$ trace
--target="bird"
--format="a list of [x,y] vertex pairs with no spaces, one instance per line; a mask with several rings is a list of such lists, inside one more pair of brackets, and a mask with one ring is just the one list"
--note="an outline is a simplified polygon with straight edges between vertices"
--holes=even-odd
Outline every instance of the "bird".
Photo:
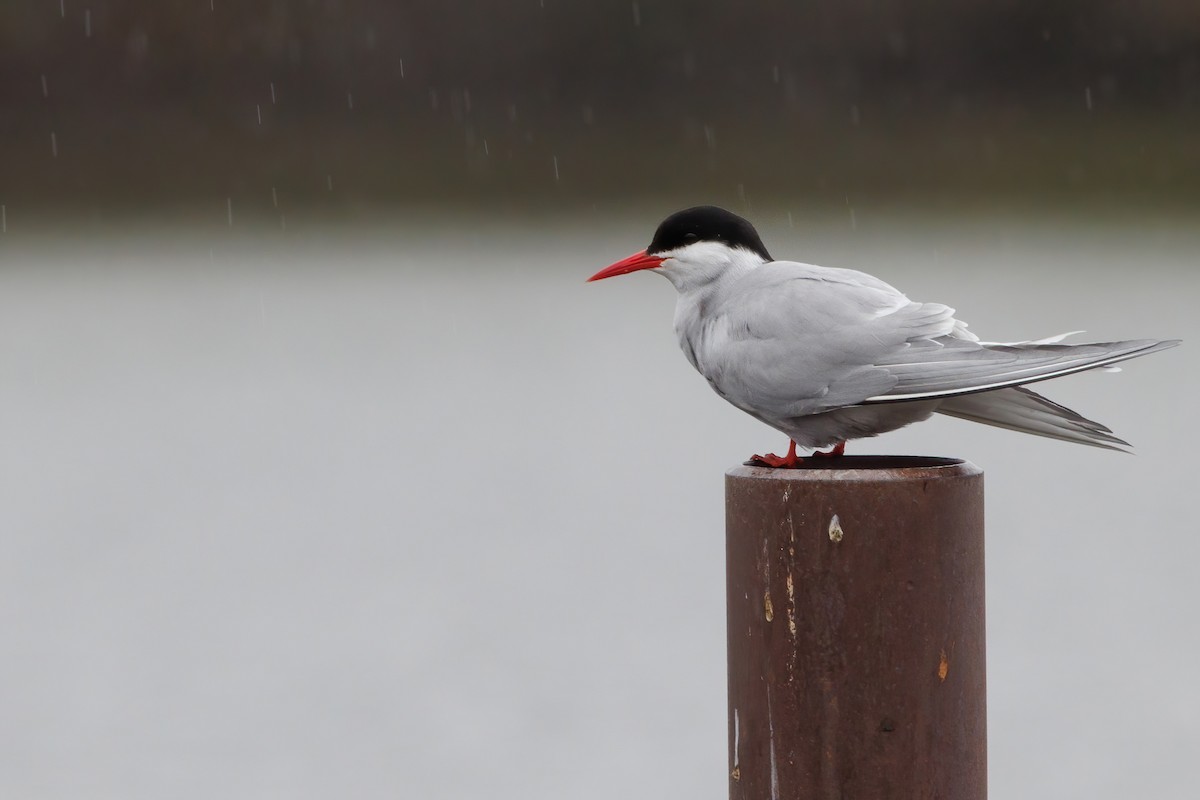
[[673,325],[685,357],[723,399],[790,438],[786,456],[754,454],[747,464],[792,469],[806,465],[796,447],[817,451],[812,456],[843,456],[847,441],[876,436],[940,414],[1045,437],[1124,452],[1131,446],[1108,428],[1034,392],[1026,385],[1086,370],[1110,368],[1116,363],[1176,346],[1181,341],[1148,339],[1082,344],[1065,344],[1066,334],[1035,340],[1004,343],[981,341],[945,304],[914,302],[892,286],[864,272],[773,259],[750,221],[717,206],[698,206],[673,213],[659,225],[648,247],[591,275],[589,283],[644,270],[663,275],[678,291]]

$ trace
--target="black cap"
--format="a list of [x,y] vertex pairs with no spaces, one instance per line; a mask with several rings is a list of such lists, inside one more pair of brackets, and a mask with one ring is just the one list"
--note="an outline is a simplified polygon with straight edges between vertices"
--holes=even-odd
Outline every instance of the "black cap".
[[665,219],[658,228],[646,253],[659,254],[699,241],[719,241],[731,247],[739,247],[758,254],[766,261],[772,260],[757,232],[750,222],[724,209],[713,206],[698,206],[674,213]]

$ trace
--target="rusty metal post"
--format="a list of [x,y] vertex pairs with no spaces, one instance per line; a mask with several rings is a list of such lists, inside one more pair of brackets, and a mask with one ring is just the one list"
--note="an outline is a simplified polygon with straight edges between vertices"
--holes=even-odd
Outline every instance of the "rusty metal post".
[[983,473],[965,461],[914,457],[842,457],[791,471],[739,466],[726,475],[730,786],[730,800],[865,800],[910,799],[981,800],[986,797],[986,740]]

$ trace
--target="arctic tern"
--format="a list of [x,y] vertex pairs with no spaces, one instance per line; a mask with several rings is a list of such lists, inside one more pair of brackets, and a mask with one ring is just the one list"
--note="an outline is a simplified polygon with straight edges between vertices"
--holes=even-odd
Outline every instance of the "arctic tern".
[[1145,339],[1102,343],[1062,344],[1067,334],[1034,341],[999,343],[979,341],[945,304],[913,302],[887,283],[861,272],[772,259],[750,222],[716,206],[699,206],[674,213],[660,224],[649,247],[607,267],[587,280],[594,281],[642,270],[663,274],[679,292],[673,325],[685,356],[723,399],[790,437],[787,456],[753,455],[752,462],[773,467],[799,467],[796,448],[833,448],[823,455],[841,456],[847,441],[891,431],[939,413],[1022,432],[1114,450],[1130,446],[1105,427],[1026,388],[1026,384],[1110,365],[1178,345],[1180,340]]

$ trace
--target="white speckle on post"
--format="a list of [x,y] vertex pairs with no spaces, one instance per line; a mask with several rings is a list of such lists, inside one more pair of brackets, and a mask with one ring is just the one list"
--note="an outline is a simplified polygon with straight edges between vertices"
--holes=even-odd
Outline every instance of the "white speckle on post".
[[734,708],[734,721],[733,719],[734,731],[733,768],[737,769],[739,765],[740,733],[739,718],[738,709]]
[[789,567],[789,571],[786,577],[787,605],[788,630],[794,639],[797,634],[796,609],[795,598],[794,579]]
[[227,201],[227,222],[228,226],[232,227],[233,223],[233,219],[232,198],[228,196]]
[[771,800],[779,800],[779,783],[777,767],[776,747],[770,684],[767,685],[767,702],[770,751],[769,749],[770,766]]
[[836,542],[842,541],[844,534],[838,515],[835,513],[830,521],[829,530],[829,537],[831,541]]
[[56,133],[51,131],[50,137],[52,156],[56,158],[58,154],[57,142]]

